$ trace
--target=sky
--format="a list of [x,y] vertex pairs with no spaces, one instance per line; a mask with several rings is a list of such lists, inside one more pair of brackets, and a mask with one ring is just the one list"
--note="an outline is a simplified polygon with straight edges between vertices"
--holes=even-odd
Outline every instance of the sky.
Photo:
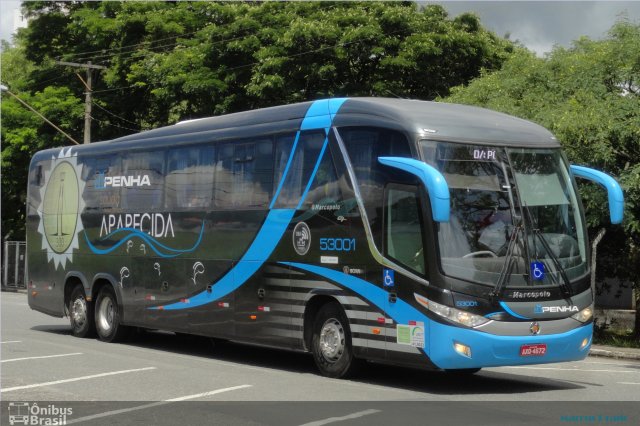
[[[433,1],[444,6],[452,17],[464,12],[473,11],[479,15],[484,26],[501,36],[509,33],[512,40],[518,40],[541,56],[552,49],[554,45],[570,46],[571,42],[584,35],[597,39],[605,37],[607,32],[619,17],[624,13],[632,21],[640,23],[640,0],[634,1]],[[0,0],[0,38],[9,40],[19,18],[20,0]]]

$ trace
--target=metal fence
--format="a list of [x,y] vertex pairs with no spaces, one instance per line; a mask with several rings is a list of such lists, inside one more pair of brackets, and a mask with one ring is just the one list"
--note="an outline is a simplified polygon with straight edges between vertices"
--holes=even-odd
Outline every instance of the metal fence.
[[2,274],[2,287],[9,289],[26,288],[26,279],[25,275],[26,269],[26,243],[23,241],[5,241],[3,251]]

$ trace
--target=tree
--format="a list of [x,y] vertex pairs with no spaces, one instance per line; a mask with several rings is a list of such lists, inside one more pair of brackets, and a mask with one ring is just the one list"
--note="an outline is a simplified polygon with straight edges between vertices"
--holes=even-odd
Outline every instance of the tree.
[[[513,44],[484,29],[475,15],[466,14],[451,20],[441,6],[418,7],[414,2],[101,2],[25,1],[22,6],[24,14],[29,17],[29,27],[19,30],[14,47],[2,51],[2,73],[6,83],[68,133],[81,134],[83,84],[75,74],[77,69],[56,65],[55,60],[100,64],[108,67],[94,78],[93,140],[104,140],[186,119],[333,96],[395,96],[428,99],[447,94],[451,86],[465,83],[485,69],[497,69],[515,48]],[[29,158],[37,150],[67,143],[7,97],[2,100],[3,230],[11,230],[18,239],[24,234],[24,205]]]
[[[621,20],[611,28],[608,38],[598,41],[582,38],[573,43],[571,48],[556,47],[546,58],[538,58],[529,52],[519,51],[504,63],[501,70],[493,73],[486,72],[466,86],[455,87],[445,101],[478,105],[512,114],[538,123],[550,129],[559,139],[572,163],[589,165],[617,177],[625,193],[625,217],[622,227],[609,225],[605,191],[592,184],[580,184],[580,190],[587,213],[587,219],[591,236],[604,227],[608,231],[599,251],[598,268],[599,278],[616,277],[622,282],[631,282],[636,290],[636,295],[640,295],[640,161],[640,51],[640,25]],[[636,314],[635,332],[640,335],[640,315]]]

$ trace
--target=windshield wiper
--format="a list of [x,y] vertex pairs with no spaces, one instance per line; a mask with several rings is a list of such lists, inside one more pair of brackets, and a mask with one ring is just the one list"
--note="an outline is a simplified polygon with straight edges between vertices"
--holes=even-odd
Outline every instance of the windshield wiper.
[[[533,217],[527,204],[523,202],[524,209],[529,218],[532,228],[532,232],[533,236],[538,238],[551,260],[556,270],[560,275],[562,279],[562,282],[558,282],[553,274],[551,274],[552,279],[558,284],[565,298],[570,298],[572,295],[572,289],[568,278],[558,259],[552,250],[548,242],[539,228],[537,222],[534,223]],[[536,242],[533,240],[536,260],[539,260]]]
[[515,260],[513,255],[515,247],[517,244],[518,235],[524,231],[522,215],[520,218],[511,235],[505,256],[503,266],[494,289],[489,294],[493,303],[500,298],[503,288],[508,278],[511,276],[513,267]]

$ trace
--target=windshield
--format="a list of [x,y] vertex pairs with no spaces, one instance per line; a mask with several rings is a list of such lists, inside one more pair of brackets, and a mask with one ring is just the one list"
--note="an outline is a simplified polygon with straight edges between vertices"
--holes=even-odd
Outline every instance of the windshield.
[[[511,274],[506,278],[506,287],[526,286],[564,285],[560,267],[569,280],[587,273],[585,235],[575,190],[572,184],[566,163],[558,149],[518,149],[420,141],[423,159],[443,174],[450,188],[451,214],[449,223],[439,223],[438,237],[441,267],[446,275],[495,286],[506,264],[505,260],[508,255],[512,260]],[[514,241],[509,251],[509,243],[513,236]]]

